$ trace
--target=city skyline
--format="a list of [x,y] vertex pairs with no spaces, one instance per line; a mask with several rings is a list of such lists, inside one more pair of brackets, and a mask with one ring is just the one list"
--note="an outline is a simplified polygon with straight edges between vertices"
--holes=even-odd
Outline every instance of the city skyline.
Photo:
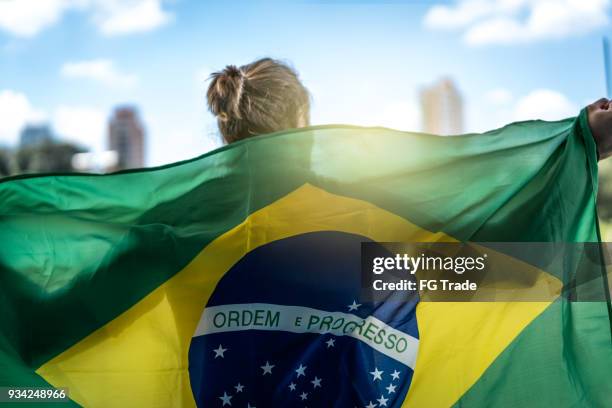
[[214,119],[206,110],[204,95],[208,74],[229,64],[242,64],[266,55],[288,60],[296,67],[312,95],[312,124],[337,123],[386,126],[403,130],[420,130],[419,89],[449,74],[462,91],[465,102],[465,132],[484,131],[515,120],[535,118],[558,119],[577,114],[580,108],[605,94],[601,36],[610,32],[610,4],[609,0],[528,2],[478,1],[473,0],[418,2],[332,1],[238,2],[236,10],[210,2],[139,0],[115,3],[113,8],[86,1],[9,0],[0,2],[0,114],[4,119],[0,125],[0,144],[14,145],[25,122],[45,120],[68,141],[80,143],[95,151],[105,151],[105,126],[113,107],[124,103],[138,106],[150,133],[146,165],[156,165],[193,157],[219,146]]

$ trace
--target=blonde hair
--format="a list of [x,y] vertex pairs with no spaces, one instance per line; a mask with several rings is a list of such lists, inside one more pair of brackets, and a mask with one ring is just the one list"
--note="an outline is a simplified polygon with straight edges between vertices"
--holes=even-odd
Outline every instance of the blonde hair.
[[299,80],[297,72],[282,62],[267,57],[240,67],[229,65],[222,71],[213,73],[207,94],[208,109],[217,117],[218,127],[226,142],[230,143],[254,136],[307,125],[309,121],[310,109],[310,99],[308,91]]

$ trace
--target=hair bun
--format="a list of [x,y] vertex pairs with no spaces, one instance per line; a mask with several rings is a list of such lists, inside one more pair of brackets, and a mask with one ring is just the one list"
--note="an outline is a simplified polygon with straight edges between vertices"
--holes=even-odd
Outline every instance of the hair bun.
[[263,58],[242,66],[227,65],[224,69],[212,74],[207,94],[209,110],[215,115],[219,129],[225,141],[229,143],[257,135],[303,126],[309,124],[310,108],[310,100],[308,91],[300,81],[296,71],[285,63],[269,58]]
[[240,100],[242,95],[244,76],[243,72],[236,65],[227,65],[223,71],[213,73],[211,76],[212,81],[209,87],[207,94],[208,103],[210,111],[222,121],[226,121],[230,118],[241,119],[240,108]]
[[233,65],[229,65],[225,67],[225,68],[222,72],[223,74],[229,78],[241,78],[243,75],[243,73],[237,66]]

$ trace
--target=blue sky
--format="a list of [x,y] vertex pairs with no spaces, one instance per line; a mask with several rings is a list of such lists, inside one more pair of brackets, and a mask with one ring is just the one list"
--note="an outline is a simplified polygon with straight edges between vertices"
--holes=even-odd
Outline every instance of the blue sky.
[[516,120],[535,118],[553,119],[574,115],[583,105],[605,94],[601,36],[610,33],[610,0],[551,0],[365,1],[351,0],[251,1],[219,2],[177,0],[0,0],[0,144],[13,144],[22,125],[29,121],[48,121],[63,138],[74,140],[98,151],[105,149],[106,120],[116,104],[133,104],[139,107],[148,131],[147,164],[155,165],[193,157],[218,145],[213,117],[208,114],[204,103],[205,79],[211,72],[228,64],[244,64],[258,57],[271,56],[292,62],[313,96],[313,124],[342,123],[385,126],[420,131],[419,88],[449,75],[462,91],[466,106],[466,131],[483,131]]

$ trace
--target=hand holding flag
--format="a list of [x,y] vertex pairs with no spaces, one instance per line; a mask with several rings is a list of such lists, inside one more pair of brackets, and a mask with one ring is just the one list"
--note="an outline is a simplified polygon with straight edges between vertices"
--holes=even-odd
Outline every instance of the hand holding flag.
[[612,154],[612,102],[606,98],[602,98],[587,107],[589,124],[598,149],[598,157],[600,160],[608,157]]

